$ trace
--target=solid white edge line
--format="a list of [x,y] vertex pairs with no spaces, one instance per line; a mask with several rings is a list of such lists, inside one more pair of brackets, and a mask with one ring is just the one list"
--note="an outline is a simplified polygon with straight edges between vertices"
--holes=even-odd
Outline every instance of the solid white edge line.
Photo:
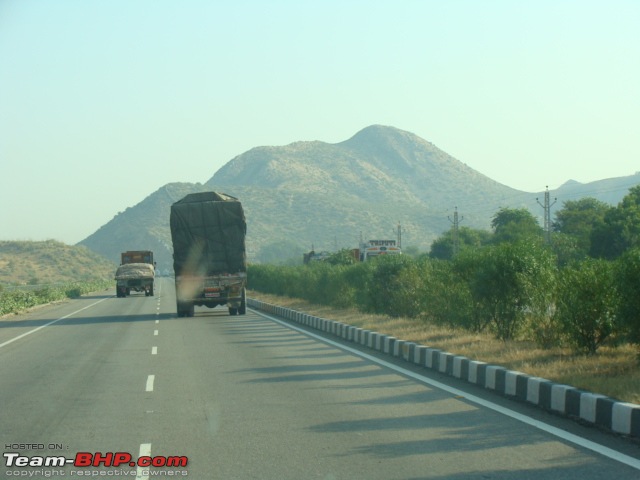
[[56,323],[57,322],[70,317],[78,313],[94,306],[108,299],[114,297],[107,297],[96,302],[64,316],[40,326],[34,329],[24,333],[14,338],[4,342],[5,343],[0,344],[0,348],[1,348],[29,335],[39,330]]
[[146,383],[145,391],[148,392],[152,392],[154,388],[154,385],[155,375],[148,375],[148,377]]
[[[144,456],[151,457],[151,443],[144,443],[140,445],[140,446],[138,459]],[[148,472],[150,467],[142,467],[138,466],[136,474],[136,480],[148,480],[149,476],[148,474],[143,474],[143,472]]]
[[463,391],[423,376],[417,373],[377,358],[361,351],[333,341],[322,336],[295,326],[264,313],[250,309],[253,312],[286,327],[358,356],[402,374],[420,382],[460,397],[472,403],[489,409],[541,430],[569,442],[634,468],[640,471],[640,460],[621,453],[617,451],[552,426]]

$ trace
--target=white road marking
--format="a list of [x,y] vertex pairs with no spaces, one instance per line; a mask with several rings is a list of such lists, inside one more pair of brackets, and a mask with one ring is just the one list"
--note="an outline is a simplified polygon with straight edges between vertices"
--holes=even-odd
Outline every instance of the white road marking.
[[100,300],[78,310],[57,319],[40,326],[34,329],[24,333],[14,338],[4,342],[5,343],[0,344],[0,348],[1,348],[37,331],[69,317],[94,306],[108,299],[114,297],[109,297]]
[[156,330],[158,329],[154,330],[154,336],[157,336],[158,334],[158,330]]
[[157,320],[156,318],[155,323],[158,324],[159,322],[158,318]]
[[146,392],[152,392],[154,388],[154,385],[155,375],[149,375],[146,382]]
[[152,349],[151,354],[153,355],[157,355],[157,346],[153,346]]
[[[137,466],[137,473],[136,480],[148,480],[149,477],[148,472],[150,467],[143,467]],[[138,458],[145,456],[150,458],[151,454],[151,443],[144,443],[140,445],[139,454]]]
[[411,378],[417,381],[447,392],[455,396],[459,396],[470,402],[504,415],[548,433],[573,444],[592,451],[636,469],[640,471],[640,460],[557,428],[486,400],[442,383],[423,376],[418,373],[408,370],[345,345],[340,344],[320,335],[302,329],[264,313],[250,309],[255,313],[286,327],[367,360]]

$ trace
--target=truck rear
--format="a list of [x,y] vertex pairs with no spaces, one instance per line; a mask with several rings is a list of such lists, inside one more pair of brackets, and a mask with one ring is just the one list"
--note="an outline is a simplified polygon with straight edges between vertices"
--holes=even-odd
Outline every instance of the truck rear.
[[154,290],[155,269],[153,265],[148,263],[127,263],[119,266],[115,274],[116,286],[116,291],[117,297],[126,297],[133,291],[140,292],[144,292],[145,296],[154,296]]
[[188,195],[171,206],[170,225],[173,247],[173,258],[178,317],[189,317],[194,315],[194,306],[205,306],[211,308],[221,305],[226,305],[230,315],[246,314],[246,249],[245,244],[246,222],[241,202],[236,198],[222,193],[212,192],[203,192]]

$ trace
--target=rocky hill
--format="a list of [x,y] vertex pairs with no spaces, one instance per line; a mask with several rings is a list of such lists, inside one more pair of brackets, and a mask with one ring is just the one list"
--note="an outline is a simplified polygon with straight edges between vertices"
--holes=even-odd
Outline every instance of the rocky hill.
[[83,246],[72,246],[52,240],[34,242],[28,241],[0,241],[0,285],[46,284],[76,281],[89,281],[107,279],[112,279],[117,265],[106,260],[95,252]]
[[[537,217],[543,214],[535,199],[542,194],[522,192],[496,182],[469,167],[414,134],[394,128],[376,125],[365,128],[346,141],[334,144],[316,141],[295,143],[277,147],[256,147],[232,159],[203,184],[172,183],[164,186],[136,205],[127,209],[80,243],[116,262],[122,250],[154,249],[160,272],[171,269],[171,244],[168,224],[170,205],[188,193],[207,190],[220,191],[239,198],[244,205],[248,228],[247,246],[250,261],[270,261],[298,257],[313,246],[318,250],[331,250],[356,247],[360,238],[395,238],[397,227],[401,224],[403,245],[427,250],[433,240],[451,227],[449,219],[457,206],[465,226],[488,229],[493,216],[500,207],[529,208]],[[561,200],[564,188],[573,200],[584,190],[587,194],[611,203],[619,201],[629,189],[614,189],[611,184],[599,189],[596,182],[585,185],[570,182],[552,194]],[[640,174],[622,180],[640,183]]]

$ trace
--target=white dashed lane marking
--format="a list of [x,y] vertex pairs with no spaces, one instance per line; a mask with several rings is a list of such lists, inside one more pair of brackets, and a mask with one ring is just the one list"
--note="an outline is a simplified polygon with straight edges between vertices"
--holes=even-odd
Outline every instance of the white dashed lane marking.
[[149,375],[147,379],[146,386],[146,392],[152,392],[154,388],[154,385],[155,375]]
[[[138,458],[145,457],[151,457],[151,443],[144,443],[140,445],[139,455]],[[137,466],[137,473],[136,480],[148,480],[149,476],[148,471],[149,473],[149,467],[143,467]]]

